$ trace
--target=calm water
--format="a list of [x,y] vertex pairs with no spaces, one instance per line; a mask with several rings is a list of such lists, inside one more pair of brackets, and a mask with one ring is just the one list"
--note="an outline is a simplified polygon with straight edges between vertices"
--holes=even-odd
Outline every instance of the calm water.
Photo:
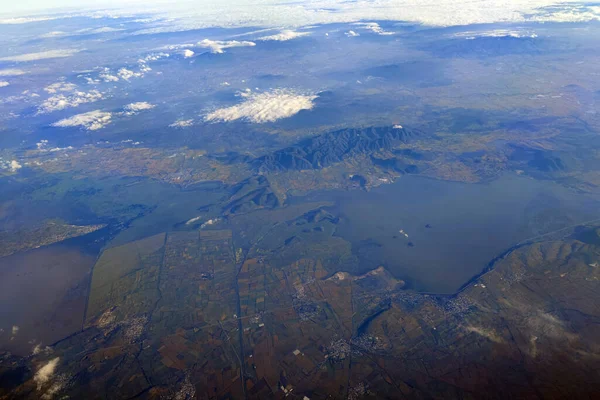
[[597,199],[571,191],[549,181],[536,181],[529,178],[510,175],[485,184],[468,184],[440,181],[414,176],[405,176],[393,184],[383,185],[368,192],[356,191],[320,193],[318,197],[333,200],[337,203],[336,210],[342,218],[336,234],[350,241],[360,260],[360,268],[364,271],[384,264],[398,278],[404,279],[417,290],[444,293],[452,293],[484,268],[490,260],[517,243],[536,235],[600,217],[600,209]]
[[81,329],[89,284],[89,274],[95,260],[95,254],[82,250],[78,247],[61,244],[57,244],[5,257],[0,259],[0,350],[7,350],[19,355],[30,355],[36,345],[44,347]]

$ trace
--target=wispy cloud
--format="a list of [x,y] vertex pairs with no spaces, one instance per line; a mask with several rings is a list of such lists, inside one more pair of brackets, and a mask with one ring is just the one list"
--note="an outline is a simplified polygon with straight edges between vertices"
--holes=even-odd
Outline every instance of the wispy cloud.
[[0,69],[0,76],[4,76],[2,77],[9,76],[18,76],[22,75],[27,74],[27,72],[23,70],[19,69]]
[[253,42],[249,41],[238,41],[234,40],[230,41],[214,41],[209,39],[205,39],[197,43],[198,46],[202,48],[206,48],[210,50],[213,54],[219,54],[224,53],[224,49],[236,47],[249,47],[257,45]]
[[8,56],[0,58],[0,61],[23,62],[35,61],[39,60],[56,58],[60,58],[69,57],[79,52],[79,50],[73,49],[64,49],[62,50],[50,50],[42,52],[30,53],[12,56]]
[[100,129],[111,123],[112,117],[112,113],[99,110],[89,112],[75,115],[71,117],[63,119],[53,124],[54,127],[80,127],[91,131]]
[[347,31],[349,32],[345,32],[345,35],[349,37],[355,37],[360,36],[360,34],[352,30]]
[[47,38],[68,37],[88,35],[93,35],[107,33],[112,33],[124,31],[125,30],[121,28],[105,27],[98,28],[85,28],[70,32],[58,31],[53,31],[43,34],[38,37],[43,38]]
[[525,30],[517,30],[499,29],[494,30],[486,31],[469,31],[456,33],[454,36],[456,37],[468,39],[474,39],[480,37],[501,37],[524,38],[537,38],[537,34],[531,31]]
[[244,99],[242,103],[234,106],[218,109],[206,115],[205,120],[211,122],[226,122],[240,119],[256,123],[272,122],[284,118],[292,116],[303,110],[310,110],[314,106],[313,101],[319,96],[312,94],[300,94],[291,90],[283,89],[276,89],[271,91],[262,93],[254,93],[248,90],[239,95]]
[[183,128],[192,126],[194,124],[194,120],[192,119],[183,120],[185,119],[180,119],[169,125],[169,127],[176,128]]
[[5,87],[10,85],[10,83],[6,81],[0,81],[0,88]]
[[38,17],[20,17],[8,18],[0,19],[0,24],[14,25],[19,24],[38,22],[46,21],[56,19],[56,17],[45,16],[42,16]]
[[298,32],[291,30],[284,30],[279,33],[262,37],[257,40],[266,41],[286,41],[301,37],[310,35],[310,32]]

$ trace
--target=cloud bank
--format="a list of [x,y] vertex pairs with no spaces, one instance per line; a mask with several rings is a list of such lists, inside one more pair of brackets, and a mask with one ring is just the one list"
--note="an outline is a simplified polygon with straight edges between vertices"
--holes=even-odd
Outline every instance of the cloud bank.
[[259,93],[253,93],[248,90],[240,95],[244,99],[243,102],[237,105],[216,110],[206,115],[205,120],[209,122],[226,122],[238,120],[244,120],[255,123],[273,122],[279,119],[290,117],[296,114],[302,110],[311,110],[314,105],[313,101],[319,96],[311,94],[299,94],[291,90],[281,89],[276,89],[269,92]]
[[[314,0],[302,2],[292,2],[285,0],[268,0],[229,2],[221,0],[204,0],[197,2],[182,0],[166,1],[162,0],[128,1],[114,1],[113,9],[101,11],[97,2],[79,2],[80,11],[70,13],[28,16],[22,13],[11,18],[0,19],[0,24],[19,24],[75,16],[99,17],[104,16],[115,18],[121,16],[125,17],[144,16],[139,22],[147,25],[136,34],[149,34],[190,30],[215,27],[285,27],[289,29],[311,25],[357,22],[368,20],[381,21],[400,21],[431,26],[452,26],[493,23],[519,23],[531,21],[550,22],[583,22],[600,20],[600,8],[592,2],[585,3],[580,0],[470,0],[380,0],[366,1]],[[67,3],[72,7],[76,0],[56,0],[42,4],[48,8],[56,8]],[[11,3],[4,12],[23,10],[30,1]]]
[[54,127],[82,127],[83,129],[92,131],[100,129],[111,123],[112,113],[99,110],[89,112],[75,115],[69,118],[63,119],[53,124]]

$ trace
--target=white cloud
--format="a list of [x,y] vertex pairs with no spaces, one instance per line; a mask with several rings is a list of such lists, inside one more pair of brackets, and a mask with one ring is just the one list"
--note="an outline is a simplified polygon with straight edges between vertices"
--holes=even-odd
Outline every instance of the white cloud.
[[43,34],[38,37],[42,38],[70,37],[76,36],[87,35],[118,32],[125,30],[124,29],[108,27],[101,27],[99,28],[86,28],[78,30],[71,32],[57,31],[53,31]]
[[255,27],[276,28],[285,27],[289,29],[313,25],[367,21],[400,21],[431,26],[454,26],[493,23],[520,23],[530,21],[542,21],[579,22],[600,20],[600,12],[592,6],[582,4],[582,0],[512,0],[508,1],[490,0],[384,0],[362,1],[318,0],[299,2],[292,2],[284,0],[262,0],[258,2],[229,2],[214,0],[206,0],[207,4],[195,7],[184,1],[172,1],[166,6],[157,9],[157,14],[166,18],[155,20],[151,26],[135,33],[140,34],[149,34],[190,30],[214,27]]
[[67,36],[68,34],[67,32],[61,31],[50,31],[50,32],[43,34],[38,37],[43,38],[50,38]]
[[11,160],[9,168],[11,172],[16,172],[23,167],[22,166],[17,160]]
[[80,51],[73,49],[64,49],[62,50],[51,50],[40,52],[23,54],[14,56],[8,56],[0,58],[0,61],[23,62],[34,61],[46,59],[59,58],[69,57]]
[[88,92],[77,91],[70,95],[58,94],[46,99],[38,108],[38,113],[48,113],[78,106],[82,104],[95,102],[104,99],[104,95],[97,90],[92,90]]
[[69,92],[74,91],[77,87],[78,86],[72,83],[62,82],[57,82],[55,83],[50,85],[43,89],[48,93],[67,92]]
[[[15,325],[13,326],[12,327],[12,331],[11,331],[13,336],[15,336],[19,331],[19,327]],[[11,164],[14,163],[18,165],[18,164],[14,159],[11,163]],[[21,168],[20,164],[16,169]]]
[[1,69],[0,72],[0,76],[18,76],[26,74],[27,72],[20,69]]
[[146,62],[152,61],[156,61],[161,59],[170,57],[170,54],[162,52],[158,52],[160,53],[153,53],[149,54],[145,57],[144,58],[139,60],[139,62],[145,63]]
[[5,87],[10,85],[9,82],[5,81],[0,81],[0,88]]
[[176,128],[183,128],[192,126],[194,124],[194,120],[192,119],[185,120],[181,119],[180,119],[169,125],[169,127]]
[[123,31],[124,29],[120,28],[106,27],[99,27],[101,28],[87,29],[83,29],[79,31],[77,33],[93,34],[110,33]]
[[517,30],[499,29],[488,31],[469,31],[457,33],[453,36],[468,39],[474,39],[478,37],[501,37],[524,38],[538,38],[536,33],[529,31]]
[[124,80],[128,81],[133,78],[139,78],[144,76],[145,75],[141,72],[135,72],[124,67],[119,69],[117,75]]
[[267,41],[286,41],[301,37],[310,35],[310,32],[298,32],[291,30],[284,30],[280,32],[280,33],[259,38],[258,40]]
[[284,118],[292,116],[303,110],[310,110],[314,106],[313,102],[318,96],[311,94],[299,94],[291,90],[281,89],[277,89],[269,92],[259,93],[253,93],[248,90],[240,95],[244,98],[243,102],[237,105],[216,110],[206,115],[205,120],[211,122],[216,122],[220,121],[225,122],[241,119],[256,123],[272,122]]
[[17,24],[21,24],[37,22],[46,21],[55,19],[54,17],[44,16],[40,17],[17,17],[0,19],[0,24],[5,24],[10,25]]
[[97,130],[102,128],[111,123],[112,113],[98,110],[80,114],[72,116],[73,117],[63,119],[53,124],[54,127],[81,127],[87,130]]
[[127,105],[123,107],[123,111],[122,115],[129,116],[135,115],[141,111],[148,110],[155,108],[156,106],[147,102],[136,102]]
[[358,22],[360,23],[355,23],[355,24],[373,32],[379,35],[386,36],[392,35],[396,34],[396,32],[386,31],[377,23],[373,22]]
[[[10,161],[0,158],[0,169],[3,170],[8,170],[11,172],[16,172],[23,167],[22,166],[17,160],[12,160]],[[19,330],[19,326],[13,326],[12,329],[12,335],[13,337],[17,334]]]
[[34,376],[34,380],[37,385],[37,390],[41,390],[44,385],[51,380],[54,374],[60,360],[59,356],[51,360],[38,370]]
[[[145,61],[142,58],[139,62],[140,71],[136,72],[124,67],[120,68],[115,74],[108,68],[104,67],[98,75],[98,78],[107,83],[120,81],[121,79],[129,82],[132,78],[140,78],[144,77],[145,73],[151,71],[150,67],[146,65]],[[99,83],[99,80],[88,77],[86,77],[88,84],[95,84]]]
[[[99,78],[103,80],[105,82],[115,82],[119,81],[119,77],[111,74],[110,69],[108,68],[104,68],[102,72],[99,73]],[[88,83],[96,83],[96,82],[92,80],[93,81],[88,81]]]
[[183,54],[184,58],[188,58],[193,57],[195,53],[192,50],[186,49],[183,52]]
[[360,34],[352,30],[347,31],[349,32],[345,32],[345,35],[349,37],[355,37],[360,36]]
[[213,54],[219,54],[224,53],[224,49],[236,47],[249,47],[257,45],[253,42],[247,41],[238,41],[234,40],[230,41],[214,41],[209,39],[205,39],[197,43],[198,46],[202,48],[206,48],[210,50]]

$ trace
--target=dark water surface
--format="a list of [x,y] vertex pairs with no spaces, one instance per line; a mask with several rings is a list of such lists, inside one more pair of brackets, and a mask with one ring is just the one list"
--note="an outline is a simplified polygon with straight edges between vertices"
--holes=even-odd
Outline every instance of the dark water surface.
[[15,354],[23,356],[29,355],[36,346],[44,347],[81,329],[89,285],[89,275],[97,255],[71,243],[79,241],[70,241],[36,249],[6,257],[0,258],[0,350],[8,350]]
[[507,175],[489,183],[471,184],[441,181],[415,176],[406,176],[391,184],[378,187],[370,191],[337,191],[320,193],[315,197],[336,201],[335,211],[342,217],[336,234],[351,242],[355,254],[359,257],[361,272],[383,265],[397,277],[406,280],[415,290],[440,293],[452,293],[484,268],[490,260],[517,243],[531,237],[600,217],[600,209],[597,198],[569,190],[550,181],[541,181],[513,175]]

